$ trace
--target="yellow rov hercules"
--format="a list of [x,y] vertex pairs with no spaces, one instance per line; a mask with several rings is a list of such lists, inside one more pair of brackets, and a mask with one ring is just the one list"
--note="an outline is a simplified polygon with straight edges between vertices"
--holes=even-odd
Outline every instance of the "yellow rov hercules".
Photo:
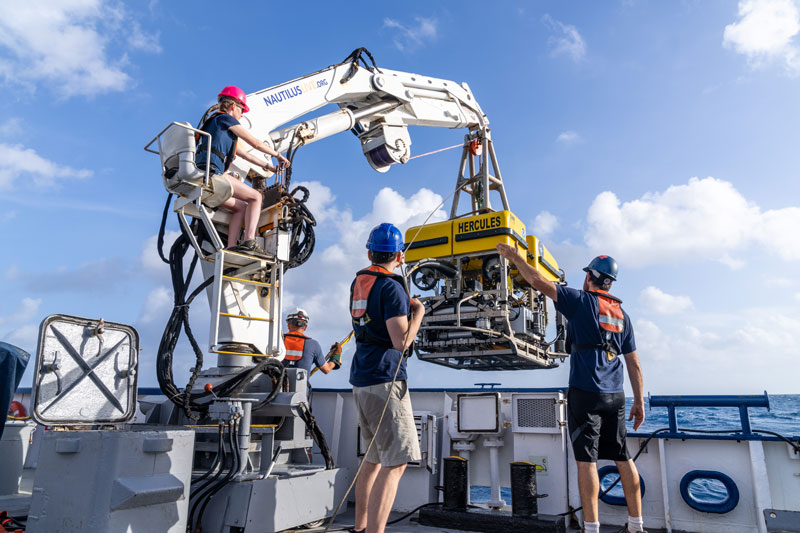
[[[449,220],[410,228],[405,233],[407,273],[416,287],[434,295],[422,298],[426,306],[426,312],[415,346],[419,359],[450,367],[477,370],[507,370],[552,368],[565,358],[566,319],[556,312],[553,340],[546,341],[548,318],[546,298],[532,287],[508,261],[495,252],[497,243],[514,244],[527,251],[528,263],[553,282],[564,283],[564,274],[553,257],[536,236],[526,234],[525,225],[509,209],[492,142],[487,129],[472,132],[466,138],[456,190]],[[471,211],[458,215],[458,204],[461,191],[471,196]],[[502,211],[492,210],[489,195],[490,191],[497,191],[504,207]],[[490,163],[494,173],[488,172]]]

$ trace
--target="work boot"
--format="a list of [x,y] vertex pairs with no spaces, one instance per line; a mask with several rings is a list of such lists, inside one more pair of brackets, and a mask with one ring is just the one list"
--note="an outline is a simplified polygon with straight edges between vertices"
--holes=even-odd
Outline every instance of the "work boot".
[[242,253],[248,255],[261,256],[265,256],[266,252],[259,247],[255,239],[248,239],[246,240],[240,241],[237,245],[230,248],[227,250],[234,252]]

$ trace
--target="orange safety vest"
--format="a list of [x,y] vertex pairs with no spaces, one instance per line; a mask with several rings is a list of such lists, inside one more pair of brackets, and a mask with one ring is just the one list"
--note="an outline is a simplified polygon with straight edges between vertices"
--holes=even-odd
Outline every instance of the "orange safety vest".
[[602,328],[613,333],[621,333],[624,328],[624,315],[620,305],[622,300],[613,296],[606,291],[601,290],[590,291],[598,297],[598,320]]
[[305,341],[309,338],[302,334],[294,332],[284,334],[284,344],[286,351],[285,359],[289,361],[299,361],[303,356]]
[[369,294],[374,284],[378,277],[391,277],[397,279],[402,284],[402,277],[389,271],[381,266],[373,265],[366,269],[359,271],[353,286],[351,297],[351,316],[355,319],[362,319],[366,314]]
[[603,290],[597,290],[595,291],[588,291],[597,296],[598,304],[598,321],[601,328],[600,334],[602,342],[595,344],[572,344],[570,351],[592,349],[600,349],[606,352],[607,359],[611,361],[618,355],[616,346],[612,342],[612,333],[621,333],[624,329],[625,322],[620,299]]
[[367,313],[367,308],[369,296],[372,288],[379,277],[389,277],[395,279],[405,288],[404,280],[402,276],[395,274],[380,266],[376,265],[372,265],[366,269],[359,271],[351,288],[350,303],[351,316],[353,320],[353,326],[356,340],[360,342],[364,342],[391,347],[391,343],[373,336],[368,333],[365,326],[371,320]]

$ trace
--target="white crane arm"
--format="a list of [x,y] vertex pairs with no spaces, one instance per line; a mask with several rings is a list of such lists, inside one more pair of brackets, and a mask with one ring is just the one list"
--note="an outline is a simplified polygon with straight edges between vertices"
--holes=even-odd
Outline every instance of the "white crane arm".
[[[250,110],[240,122],[256,136],[282,153],[291,147],[310,143],[354,128],[358,132],[363,150],[373,168],[386,172],[390,164],[408,161],[410,142],[407,126],[421,126],[451,128],[485,128],[489,123],[467,84],[393,70],[361,67],[353,60],[247,95]],[[340,110],[280,128],[284,124],[315,111],[328,104],[337,104]],[[250,170],[262,175],[264,171],[237,157],[230,171],[245,177]]]

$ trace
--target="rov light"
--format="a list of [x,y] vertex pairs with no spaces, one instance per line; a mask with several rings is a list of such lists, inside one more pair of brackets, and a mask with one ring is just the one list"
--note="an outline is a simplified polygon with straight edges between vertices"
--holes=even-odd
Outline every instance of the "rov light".
[[406,126],[388,125],[384,124],[377,128],[368,132],[361,137],[362,150],[370,165],[379,172],[386,173],[391,165],[397,163],[405,163],[409,160],[411,140]]

